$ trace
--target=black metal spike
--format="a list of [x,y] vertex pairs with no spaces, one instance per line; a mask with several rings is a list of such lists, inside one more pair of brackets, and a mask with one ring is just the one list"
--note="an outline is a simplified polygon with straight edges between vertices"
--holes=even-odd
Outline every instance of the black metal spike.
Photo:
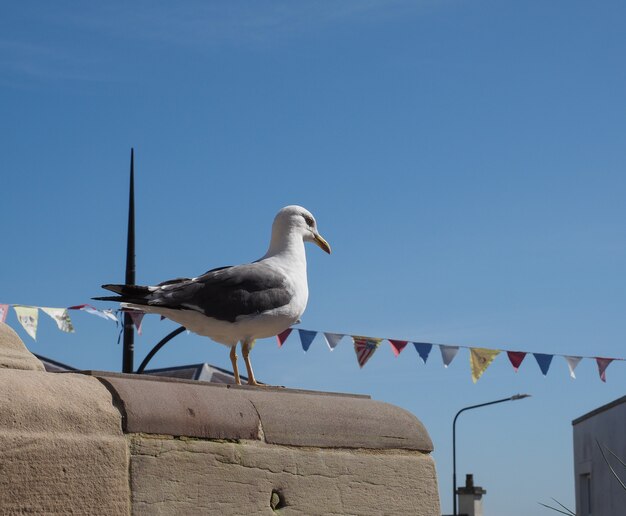
[[[127,243],[126,268],[125,284],[130,285],[134,285],[136,272],[135,257],[135,217],[134,194],[134,148],[131,148],[130,175],[129,200]],[[122,371],[125,373],[133,373],[134,369],[134,331],[132,319],[128,313],[124,313],[123,353],[123,358]]]

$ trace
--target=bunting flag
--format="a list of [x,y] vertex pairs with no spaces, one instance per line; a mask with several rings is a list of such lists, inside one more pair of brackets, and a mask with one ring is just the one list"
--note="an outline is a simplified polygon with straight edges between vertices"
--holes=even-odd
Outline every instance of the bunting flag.
[[324,332],[323,334],[330,350],[331,351],[333,351],[338,344],[345,335],[341,334]]
[[307,352],[312,342],[316,336],[318,332],[302,329],[298,329],[299,333],[302,347],[305,353]]
[[291,333],[292,332],[292,328],[288,328],[276,336],[277,338],[279,348],[280,347],[284,344],[288,337]]
[[499,350],[495,350],[483,348],[470,348],[470,363],[473,381],[475,384],[489,366],[500,352]]
[[568,365],[568,366],[570,373],[571,378],[576,379],[576,377],[574,371],[578,364],[582,359],[582,357],[576,356],[566,356],[564,357]]
[[406,346],[408,343],[408,341],[398,340],[388,339],[389,342],[391,346],[393,352],[396,357],[398,357],[401,352]]
[[547,354],[537,353],[533,353],[534,356],[540,368],[543,375],[546,376],[548,372],[551,362],[553,358],[553,355]]
[[354,343],[354,347],[359,365],[362,368],[376,351],[383,339],[366,337],[352,336]]
[[433,345],[429,343],[421,343],[413,342],[414,346],[419,355],[425,364],[426,364],[428,357]]
[[36,340],[37,327],[38,323],[38,307],[17,305],[13,305],[15,311],[19,322],[30,336],[35,340]]
[[68,310],[80,310],[93,315],[118,323],[118,320],[112,310],[100,310],[88,304],[79,305],[68,307]]
[[0,322],[4,323],[8,314],[9,309],[9,305],[7,304],[0,304]]
[[518,370],[525,357],[528,354],[525,352],[519,352],[507,351],[507,355],[513,367],[515,372],[518,372]]
[[439,345],[444,365],[446,369],[453,360],[458,353],[459,347],[457,346]]
[[[498,354],[505,351],[515,372],[517,372],[525,358],[530,352],[501,350],[464,346],[444,345],[376,337],[351,336],[353,340],[358,363],[362,369],[384,340],[390,343],[394,355],[398,357],[410,342],[413,344],[422,361],[426,363],[433,346],[439,346],[443,363],[446,368],[452,363],[460,348],[469,349],[472,378],[474,384],[478,381]],[[138,333],[142,334],[142,323],[145,313],[137,310],[120,309],[116,310],[101,310],[89,304],[84,304],[63,308],[42,307],[26,305],[0,304],[0,324],[5,322],[11,305],[14,309],[19,322],[30,336],[35,340],[37,335],[39,308],[55,321],[59,330],[70,333],[75,331],[68,310],[80,310],[117,323],[119,312],[128,312]],[[571,378],[576,379],[575,369],[583,359],[592,359],[596,362],[601,380],[606,383],[606,370],[613,361],[626,361],[626,358],[609,358],[589,356],[575,356],[558,354],[566,360]],[[322,333],[330,351],[334,350],[346,334],[316,331],[297,328],[303,350],[307,352],[318,333]],[[532,353],[543,375],[547,376],[554,354]],[[294,329],[289,328],[277,335],[278,346],[282,347]]]
[[600,378],[603,382],[606,382],[606,370],[607,368],[613,360],[612,358],[606,358],[596,357],[596,360],[598,367]]
[[70,319],[67,309],[63,308],[59,308],[41,307],[41,310],[53,319],[61,331],[69,333],[74,333],[74,328]]
[[133,323],[136,328],[138,335],[142,335],[142,321],[146,313],[136,310],[126,310],[126,313],[128,313]]

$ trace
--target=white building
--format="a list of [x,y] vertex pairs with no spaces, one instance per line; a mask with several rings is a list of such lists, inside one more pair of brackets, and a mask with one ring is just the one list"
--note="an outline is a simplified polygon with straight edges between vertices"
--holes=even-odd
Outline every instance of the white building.
[[598,408],[578,418],[573,421],[574,447],[574,463],[576,502],[576,515],[581,516],[624,516],[626,512],[626,491],[612,473],[604,458],[600,447],[603,448],[606,458],[622,481],[626,484],[626,468],[610,451],[626,464],[626,395],[608,404]]

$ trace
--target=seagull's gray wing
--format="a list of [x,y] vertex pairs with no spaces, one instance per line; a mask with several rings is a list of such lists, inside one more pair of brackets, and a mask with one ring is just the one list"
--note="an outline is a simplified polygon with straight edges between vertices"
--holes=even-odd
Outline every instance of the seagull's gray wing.
[[238,316],[262,313],[288,304],[293,296],[283,274],[264,263],[256,263],[220,268],[209,271],[198,278],[164,282],[159,289],[152,292],[148,301],[148,305],[179,309],[188,309],[198,311],[209,317],[234,323]]

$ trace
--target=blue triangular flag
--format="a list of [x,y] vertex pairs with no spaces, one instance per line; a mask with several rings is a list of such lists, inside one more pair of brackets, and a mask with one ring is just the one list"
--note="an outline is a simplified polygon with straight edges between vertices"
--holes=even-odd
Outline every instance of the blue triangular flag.
[[415,342],[413,343],[415,347],[415,348],[422,360],[423,360],[424,364],[427,362],[427,359],[432,348],[432,344],[428,343],[419,343]]
[[553,358],[553,355],[538,353],[533,353],[534,356],[544,376],[547,375],[551,362]]
[[305,352],[308,350],[317,333],[316,331],[305,330],[300,328],[299,331],[302,347]]

